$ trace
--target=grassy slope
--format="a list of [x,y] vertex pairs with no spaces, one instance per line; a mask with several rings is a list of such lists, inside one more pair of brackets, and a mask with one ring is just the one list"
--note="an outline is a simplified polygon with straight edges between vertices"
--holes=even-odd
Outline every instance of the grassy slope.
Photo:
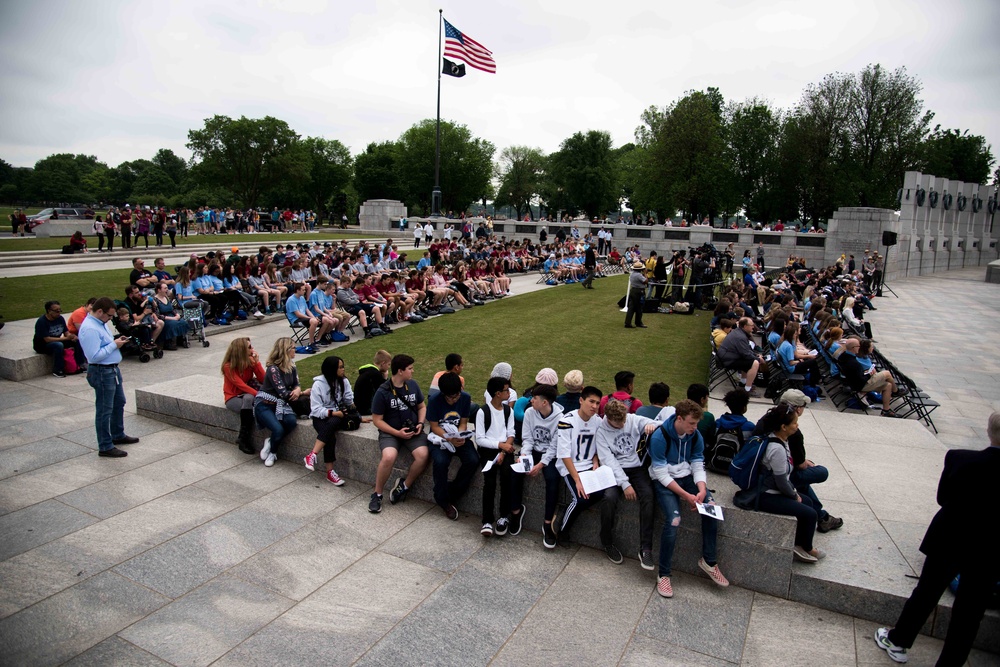
[[[645,402],[650,383],[663,380],[672,387],[671,403],[684,396],[689,383],[705,383],[710,354],[708,313],[701,312],[691,316],[648,314],[643,318],[649,329],[624,330],[624,317],[615,304],[625,287],[625,278],[620,276],[597,281],[595,290],[584,290],[578,285],[561,286],[437,318],[399,330],[391,335],[362,341],[341,348],[336,352],[344,357],[352,382],[360,365],[371,363],[374,352],[383,347],[393,354],[406,353],[416,358],[415,378],[425,390],[435,372],[442,369],[445,355],[455,351],[463,356],[466,386],[476,401],[481,401],[487,379],[495,363],[505,360],[512,365],[514,385],[520,393],[533,383],[535,373],[544,366],[555,368],[560,378],[572,368],[582,369],[586,383],[598,386],[605,394],[614,390],[613,375],[624,368],[636,372],[635,394]],[[319,370],[324,353],[296,359],[304,386],[308,386]]]

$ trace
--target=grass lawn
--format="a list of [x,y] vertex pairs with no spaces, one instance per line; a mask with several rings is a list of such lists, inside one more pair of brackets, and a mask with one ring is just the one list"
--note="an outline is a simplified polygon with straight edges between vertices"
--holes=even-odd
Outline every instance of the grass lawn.
[[[513,366],[513,383],[519,394],[532,384],[538,370],[547,366],[557,370],[562,392],[562,377],[571,369],[581,369],[586,383],[596,385],[606,394],[614,390],[613,376],[621,369],[636,372],[635,395],[646,403],[649,384],[660,380],[671,386],[671,404],[684,397],[689,384],[706,382],[710,355],[709,328],[710,314],[703,311],[690,316],[646,314],[643,321],[649,328],[624,330],[624,316],[615,304],[625,289],[626,276],[618,276],[597,281],[594,290],[582,290],[579,285],[561,286],[488,304],[484,307],[465,310],[400,329],[391,335],[358,341],[335,351],[344,358],[352,384],[360,365],[371,363],[375,352],[382,347],[394,354],[405,353],[415,358],[415,378],[426,392],[434,373],[444,368],[444,357],[453,351],[463,355],[466,389],[479,404],[494,363],[505,361]],[[319,374],[322,358],[332,352],[296,357],[303,387],[311,386],[311,378]]]
[[[316,240],[327,241],[371,236],[357,229],[342,231],[336,231],[326,228],[322,228],[313,233],[283,233],[271,234],[267,233],[226,235],[195,235],[177,238],[178,245],[192,244],[231,243],[239,245],[252,245],[255,249],[261,245],[271,245],[281,242],[312,242]],[[67,237],[37,238],[30,234],[23,238],[0,238],[0,252],[7,252],[41,250],[60,250],[68,241]],[[96,251],[97,245],[96,236],[92,234],[86,235],[88,246]],[[120,238],[116,236],[115,243],[116,250],[120,247]],[[9,224],[0,228],[9,233]],[[5,216],[0,219],[0,225],[6,220]],[[169,240],[165,235],[165,240]]]
[[84,303],[91,296],[109,296],[114,299],[124,299],[124,287],[128,284],[130,269],[114,269],[101,271],[68,272],[61,274],[43,275],[24,277],[0,278],[0,312],[5,320],[16,320],[40,317],[44,310],[44,303],[49,300],[58,300],[63,306],[64,312],[70,312]]

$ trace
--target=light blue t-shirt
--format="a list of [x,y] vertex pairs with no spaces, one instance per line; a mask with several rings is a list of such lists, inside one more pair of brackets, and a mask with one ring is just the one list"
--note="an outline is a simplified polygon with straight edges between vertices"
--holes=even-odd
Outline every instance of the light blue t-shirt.
[[319,314],[324,311],[327,307],[325,295],[320,289],[314,289],[310,295],[308,302],[309,307],[313,314]]
[[295,313],[297,311],[308,317],[309,311],[305,297],[294,295],[286,299],[285,310],[286,318],[291,322],[297,321],[298,317]]
[[786,372],[790,374],[794,373],[795,369],[792,363],[794,361],[795,353],[795,346],[788,341],[783,341],[777,349],[776,354]]

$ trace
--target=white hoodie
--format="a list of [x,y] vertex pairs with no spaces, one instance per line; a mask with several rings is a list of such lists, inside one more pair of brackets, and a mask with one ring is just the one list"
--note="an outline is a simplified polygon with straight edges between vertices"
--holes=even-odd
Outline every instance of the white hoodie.
[[558,439],[558,422],[562,418],[564,410],[560,404],[552,404],[552,410],[548,417],[544,418],[531,406],[525,412],[522,427],[522,454],[530,454],[536,451],[541,454],[541,462],[546,465],[556,458]]

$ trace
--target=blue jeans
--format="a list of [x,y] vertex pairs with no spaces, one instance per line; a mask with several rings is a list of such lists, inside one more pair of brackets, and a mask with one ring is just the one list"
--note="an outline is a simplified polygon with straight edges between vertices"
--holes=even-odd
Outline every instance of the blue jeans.
[[[453,505],[465,494],[472,480],[479,468],[479,455],[471,442],[466,442],[453,453],[434,444],[428,445],[432,462],[433,492],[435,502],[443,508]],[[448,477],[450,464],[453,456],[457,456],[461,464],[455,478],[449,482]]]
[[812,484],[818,484],[824,482],[828,479],[829,475],[828,469],[823,466],[816,465],[805,469],[800,469],[796,468],[790,475],[790,480],[798,492],[802,495],[809,497],[820,521],[824,520],[829,514],[823,508],[822,504],[811,487]]
[[284,414],[280,420],[277,416],[274,407],[265,403],[260,403],[254,406],[254,413],[259,425],[271,431],[270,441],[271,452],[277,455],[279,447],[285,435],[289,433],[297,427],[297,419],[294,413]]
[[107,451],[114,448],[113,440],[125,437],[123,418],[123,412],[126,401],[119,368],[115,366],[89,365],[87,373],[87,381],[95,391],[96,397],[96,410],[95,425],[98,447],[100,451]]
[[[664,521],[661,537],[659,556],[659,576],[671,576],[672,559],[676,541],[677,530],[681,520],[681,502],[678,496],[661,484],[658,480],[654,480],[654,487],[659,505],[664,514]],[[702,555],[707,564],[714,565],[717,561],[717,521],[709,516],[697,515],[701,517],[702,529]],[[697,495],[699,490],[692,476],[687,476],[673,479],[681,488],[689,493]],[[711,492],[706,491],[705,504],[712,500]]]
[[68,343],[53,341],[54,342],[44,343],[34,349],[37,353],[51,355],[53,359],[53,373],[62,373],[65,369],[65,362],[64,351],[68,344],[74,351],[74,356],[78,366],[86,362],[86,359],[82,352],[80,346],[72,342]]

